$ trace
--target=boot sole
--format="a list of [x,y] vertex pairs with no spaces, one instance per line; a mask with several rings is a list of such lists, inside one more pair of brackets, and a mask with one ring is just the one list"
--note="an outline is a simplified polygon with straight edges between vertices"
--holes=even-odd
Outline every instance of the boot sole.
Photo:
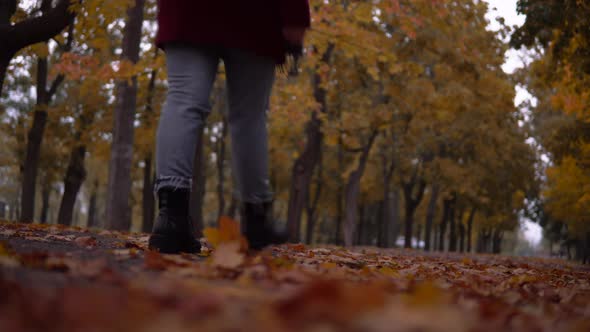
[[177,254],[183,252],[185,253],[196,254],[200,253],[200,243],[196,242],[194,245],[190,243],[186,243],[182,241],[179,241],[176,237],[157,234],[152,234],[149,239],[148,246],[149,249],[152,250],[167,254]]

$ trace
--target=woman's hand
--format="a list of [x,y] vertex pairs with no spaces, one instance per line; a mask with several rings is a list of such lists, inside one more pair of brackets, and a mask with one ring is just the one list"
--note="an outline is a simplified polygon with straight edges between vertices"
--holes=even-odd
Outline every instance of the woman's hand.
[[283,28],[283,33],[285,40],[286,40],[290,43],[296,45],[302,45],[303,43],[306,28],[303,27],[287,26]]

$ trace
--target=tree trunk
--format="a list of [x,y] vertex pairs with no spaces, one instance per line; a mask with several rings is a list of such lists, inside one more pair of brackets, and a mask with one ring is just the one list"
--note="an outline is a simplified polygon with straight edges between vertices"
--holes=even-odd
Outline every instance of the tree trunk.
[[501,244],[503,236],[502,232],[498,230],[496,230],[493,232],[492,239],[492,253],[497,254],[499,254],[501,251]]
[[450,209],[452,201],[451,199],[444,199],[443,204],[443,213],[440,225],[440,229],[438,243],[438,250],[442,252],[443,251],[444,251],[445,246],[445,242],[446,228],[448,221],[450,213]]
[[43,184],[42,189],[42,204],[40,218],[40,223],[45,225],[48,221],[48,216],[50,199],[51,189],[51,185],[50,181],[46,180]]
[[391,204],[389,196],[392,194],[388,188],[386,197],[384,193],[384,198],[379,202],[378,207],[379,210],[378,215],[378,230],[377,245],[378,247],[387,248],[389,247],[389,223],[389,213],[391,209],[390,204]]
[[[129,230],[131,223],[131,209],[129,205],[129,201],[131,194],[131,170],[133,158],[134,123],[137,93],[137,77],[133,76],[130,83],[126,79],[117,83],[117,98],[115,106],[111,151],[111,156],[109,166],[109,178],[107,190],[106,213],[106,220],[110,228],[120,230]],[[142,28],[144,0],[135,0],[134,5],[127,10],[127,18],[123,34],[122,50],[121,61],[129,61],[134,64],[138,62]]]
[[230,204],[228,207],[226,215],[231,218],[235,218],[235,216],[237,208],[237,200],[233,194],[231,198]]
[[396,216],[396,207],[393,198],[394,195],[391,189],[391,181],[395,168],[395,164],[393,161],[387,166],[387,157],[384,152],[382,155],[382,168],[384,181],[383,190],[383,196],[381,217],[379,229],[382,231],[379,237],[379,246],[386,247],[392,247],[395,243],[395,239],[393,239],[394,228],[397,227],[398,220],[395,220]]
[[361,245],[362,241],[362,236],[363,228],[362,228],[364,217],[365,206],[362,204],[358,206],[357,216],[358,222],[356,226],[357,231],[355,233],[355,239],[353,245],[357,245],[357,246]]
[[[413,225],[413,221],[415,211],[422,199],[424,193],[425,187],[425,183],[422,179],[418,180],[415,174],[410,182],[403,184],[403,189],[405,205],[405,227],[404,248],[412,248]],[[416,193],[414,197],[414,190],[416,190]]]
[[481,230],[479,233],[478,237],[477,250],[478,253],[485,253],[489,252],[490,248],[489,243],[491,236],[491,231]]
[[585,245],[585,251],[583,260],[583,264],[587,264],[590,263],[590,232],[588,232],[587,234],[586,232]]
[[465,251],[465,227],[463,223],[459,223],[459,252],[464,253]]
[[345,246],[352,246],[355,234],[356,220],[358,208],[358,197],[360,190],[360,181],[364,173],[369,154],[378,132],[375,128],[369,138],[368,142],[363,148],[357,167],[350,175],[346,186],[345,201],[344,238],[344,242]]
[[295,160],[292,172],[292,176],[288,210],[287,225],[290,242],[299,242],[299,234],[301,226],[301,218],[302,212],[308,199],[309,191],[309,187],[311,183],[313,172],[319,160],[319,156],[323,139],[323,135],[320,130],[320,121],[314,112],[312,118],[307,126],[307,141],[305,149],[302,155]]
[[58,214],[58,223],[64,225],[72,225],[72,220],[76,199],[82,184],[86,176],[86,171],[84,165],[84,159],[86,151],[85,145],[77,145],[72,150],[64,181],[64,190]]
[[8,216],[9,220],[15,220],[15,216],[16,204],[14,201],[13,203],[9,205],[9,214]]
[[31,128],[28,133],[25,159],[23,167],[21,205],[21,222],[32,222],[35,214],[35,199],[37,176],[42,140],[45,129],[48,116],[46,110],[48,101],[46,97],[46,86],[48,66],[46,58],[40,58],[37,62],[37,96],[36,109],[33,115],[33,120]]
[[153,189],[153,181],[154,175],[152,171],[152,154],[148,153],[144,160],[144,168],[142,200],[142,218],[143,216],[142,231],[148,233],[152,231],[155,213],[155,201]]
[[578,261],[582,261],[583,260],[583,256],[584,248],[583,240],[579,239],[575,239],[577,240],[572,240],[574,241],[575,251],[574,259]]
[[[340,245],[342,243],[341,238],[342,240],[341,232],[343,217],[343,203],[344,187],[341,180],[337,182],[336,205],[337,209],[337,213],[335,221],[336,225],[334,235],[334,241],[333,241],[336,245]],[[340,134],[338,140],[337,152],[338,168],[338,174],[342,174],[344,165],[343,144],[343,140]]]
[[98,180],[95,180],[93,186],[91,194],[89,201],[88,215],[87,218],[87,227],[89,228],[98,226],[97,218],[96,214],[97,210],[97,200],[99,184]]
[[[47,108],[56,92],[58,88],[64,80],[64,75],[59,73],[48,88],[48,61],[46,57],[37,59],[36,92],[36,108],[34,112],[32,125],[28,133],[25,160],[23,166],[22,181],[21,212],[21,222],[29,222],[33,220],[35,213],[35,200],[37,176],[39,165],[39,161],[43,137],[48,117]],[[70,24],[68,38],[63,50],[70,51],[73,41],[73,24]],[[44,14],[50,11],[51,1],[44,0],[41,5],[41,9]]]
[[194,221],[195,233],[197,237],[201,237],[204,226],[203,210],[202,212],[206,186],[206,165],[205,161],[204,128],[202,125],[197,136],[197,142],[195,152],[193,176],[192,190],[190,196],[190,210],[189,212],[192,219]]
[[476,208],[472,207],[468,218],[467,231],[467,235],[466,233],[467,239],[467,252],[471,252],[472,250],[472,229]]
[[3,89],[3,85],[5,78],[6,74],[10,61],[14,55],[9,53],[7,54],[0,54],[0,97],[2,94]]
[[362,174],[355,170],[350,175],[346,187],[345,194],[343,234],[344,236],[344,245],[349,247],[353,245],[355,237],[358,211],[358,197],[360,186],[360,177]]
[[311,201],[311,197],[308,196],[307,209],[306,207],[307,216],[306,239],[306,243],[311,244],[316,221],[316,214],[317,208],[321,194],[322,188],[323,165],[322,160],[322,155],[320,150],[320,155],[318,169],[317,174],[315,195],[314,196],[313,201]]
[[79,126],[74,135],[73,145],[64,181],[64,192],[58,213],[57,220],[59,224],[68,225],[72,225],[73,210],[75,205],[77,196],[81,186],[86,177],[86,171],[84,162],[86,151],[86,145],[81,140],[82,136],[94,119],[94,114],[90,111],[82,109],[78,116]]
[[434,226],[433,246],[433,250],[435,251],[438,250],[439,247],[438,242],[439,237],[440,227]]
[[416,240],[416,248],[420,249],[420,244],[419,242],[422,237],[422,230],[423,226],[422,224],[418,224],[416,228],[416,231],[414,236]]
[[431,251],[431,237],[433,221],[435,213],[436,207],[436,203],[438,199],[439,191],[439,187],[437,184],[433,184],[431,190],[431,194],[426,216],[425,226],[424,249],[426,251]]
[[223,117],[222,122],[222,135],[218,141],[219,147],[217,153],[217,162],[216,160],[218,180],[217,187],[218,205],[218,209],[217,220],[219,220],[224,213],[225,209],[224,183],[224,175],[225,155],[226,145],[225,143],[227,135],[227,121],[225,117]]
[[[145,234],[151,232],[153,226],[155,214],[155,195],[154,191],[155,175],[152,170],[153,162],[152,163],[153,154],[151,149],[144,158],[144,173],[142,199],[142,216],[143,220],[142,225],[142,230]],[[145,115],[143,121],[146,128],[151,128],[153,123],[152,118],[154,116],[153,103],[155,85],[158,72],[155,68],[151,70],[149,83],[148,81],[145,111]],[[159,50],[157,47],[154,53],[154,59],[158,56]]]
[[453,252],[457,251],[457,231],[456,210],[456,206],[455,201],[454,199],[449,212],[450,231],[449,238],[449,252]]
[[388,240],[392,247],[397,247],[397,241],[401,231],[400,204],[400,191],[398,187],[394,187],[392,190],[391,203],[392,208],[391,211],[390,228],[391,230],[389,234],[390,238]]
[[47,112],[44,110],[39,110],[34,111],[32,126],[28,134],[28,138],[26,146],[26,155],[23,167],[22,183],[21,188],[22,192],[21,197],[21,209],[22,213],[19,221],[28,223],[32,222],[34,218],[35,206],[35,196],[36,190],[37,174],[39,167],[39,162],[42,140],[47,120]]
[[[307,142],[303,153],[295,160],[292,170],[292,176],[287,217],[287,226],[290,242],[299,242],[300,235],[301,218],[303,210],[307,202],[312,176],[320,157],[320,152],[323,140],[323,135],[321,131],[321,121],[318,117],[316,112],[313,112],[306,129]],[[322,87],[321,76],[316,72],[312,78],[312,82],[315,100],[320,106],[320,112],[326,113],[327,109],[326,96],[328,92]],[[322,56],[321,63],[328,64],[334,45],[330,44]]]

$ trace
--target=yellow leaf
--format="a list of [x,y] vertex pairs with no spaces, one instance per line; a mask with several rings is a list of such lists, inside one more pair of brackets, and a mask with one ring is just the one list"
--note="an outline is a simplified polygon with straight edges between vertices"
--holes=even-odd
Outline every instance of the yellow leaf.
[[423,307],[426,306],[441,304],[447,296],[437,287],[433,284],[429,282],[424,282],[426,283],[419,284],[414,291],[414,292],[406,296],[405,297],[406,303],[410,305]]
[[219,231],[217,228],[207,227],[203,230],[203,233],[207,240],[209,244],[210,244],[214,247],[217,247],[220,241]]
[[467,257],[465,257],[462,259],[462,263],[466,265],[471,265],[473,264],[473,260]]
[[380,273],[390,277],[399,277],[399,273],[395,270],[389,267],[382,267],[377,270],[380,272]]
[[337,264],[332,262],[324,262],[320,264],[320,267],[324,269],[332,269],[337,267]]
[[33,53],[42,58],[47,57],[49,54],[48,46],[47,43],[41,42],[43,43],[38,43],[31,46],[31,49]]

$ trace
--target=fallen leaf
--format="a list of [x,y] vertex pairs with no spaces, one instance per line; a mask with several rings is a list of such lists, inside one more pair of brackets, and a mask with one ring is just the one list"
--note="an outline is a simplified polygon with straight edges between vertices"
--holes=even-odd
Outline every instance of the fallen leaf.
[[12,268],[20,266],[20,262],[16,259],[13,257],[0,255],[0,266],[5,267]]
[[0,235],[9,236],[14,236],[12,235],[16,234],[16,230],[8,229],[3,229],[1,230],[0,231]]
[[237,242],[231,242],[227,243],[220,243],[216,249],[211,256],[213,265],[219,267],[229,269],[234,269],[241,265],[244,261],[244,254],[240,250],[240,244]]
[[74,242],[78,245],[82,247],[86,247],[87,248],[96,246],[97,242],[95,238],[91,236],[83,236],[75,239]]
[[325,269],[333,269],[337,267],[337,264],[333,262],[324,262],[320,264],[320,268]]
[[377,270],[384,275],[391,277],[399,277],[400,275],[397,271],[389,267],[382,267]]
[[360,285],[340,280],[314,280],[290,297],[278,302],[276,309],[279,314],[293,324],[302,324],[319,320],[342,324],[352,320],[370,311],[375,308],[382,306],[385,302],[385,293],[380,285],[376,283],[364,285]]
[[13,258],[13,254],[6,245],[1,242],[0,243],[0,266],[7,267],[16,267],[20,266],[20,262],[14,256]]
[[145,268],[155,270],[165,270],[171,264],[169,261],[165,260],[163,256],[159,253],[154,251],[148,251],[145,253],[144,260],[144,264]]
[[10,250],[9,250],[7,245],[2,242],[0,242],[0,256],[6,256],[10,254]]
[[417,285],[415,289],[411,293],[404,296],[406,303],[412,306],[422,307],[426,306],[441,305],[446,299],[445,295],[440,288],[436,287],[433,283],[429,282],[425,282]]
[[241,233],[240,227],[238,223],[234,220],[226,216],[222,216],[219,220],[219,228],[214,228],[208,227],[204,229],[203,233],[208,243],[214,247],[218,247],[220,244],[225,243],[236,242],[240,245],[240,249],[245,251],[247,248],[247,242]]
[[207,241],[211,246],[216,247],[220,242],[219,230],[217,228],[207,227],[203,230],[203,233]]

